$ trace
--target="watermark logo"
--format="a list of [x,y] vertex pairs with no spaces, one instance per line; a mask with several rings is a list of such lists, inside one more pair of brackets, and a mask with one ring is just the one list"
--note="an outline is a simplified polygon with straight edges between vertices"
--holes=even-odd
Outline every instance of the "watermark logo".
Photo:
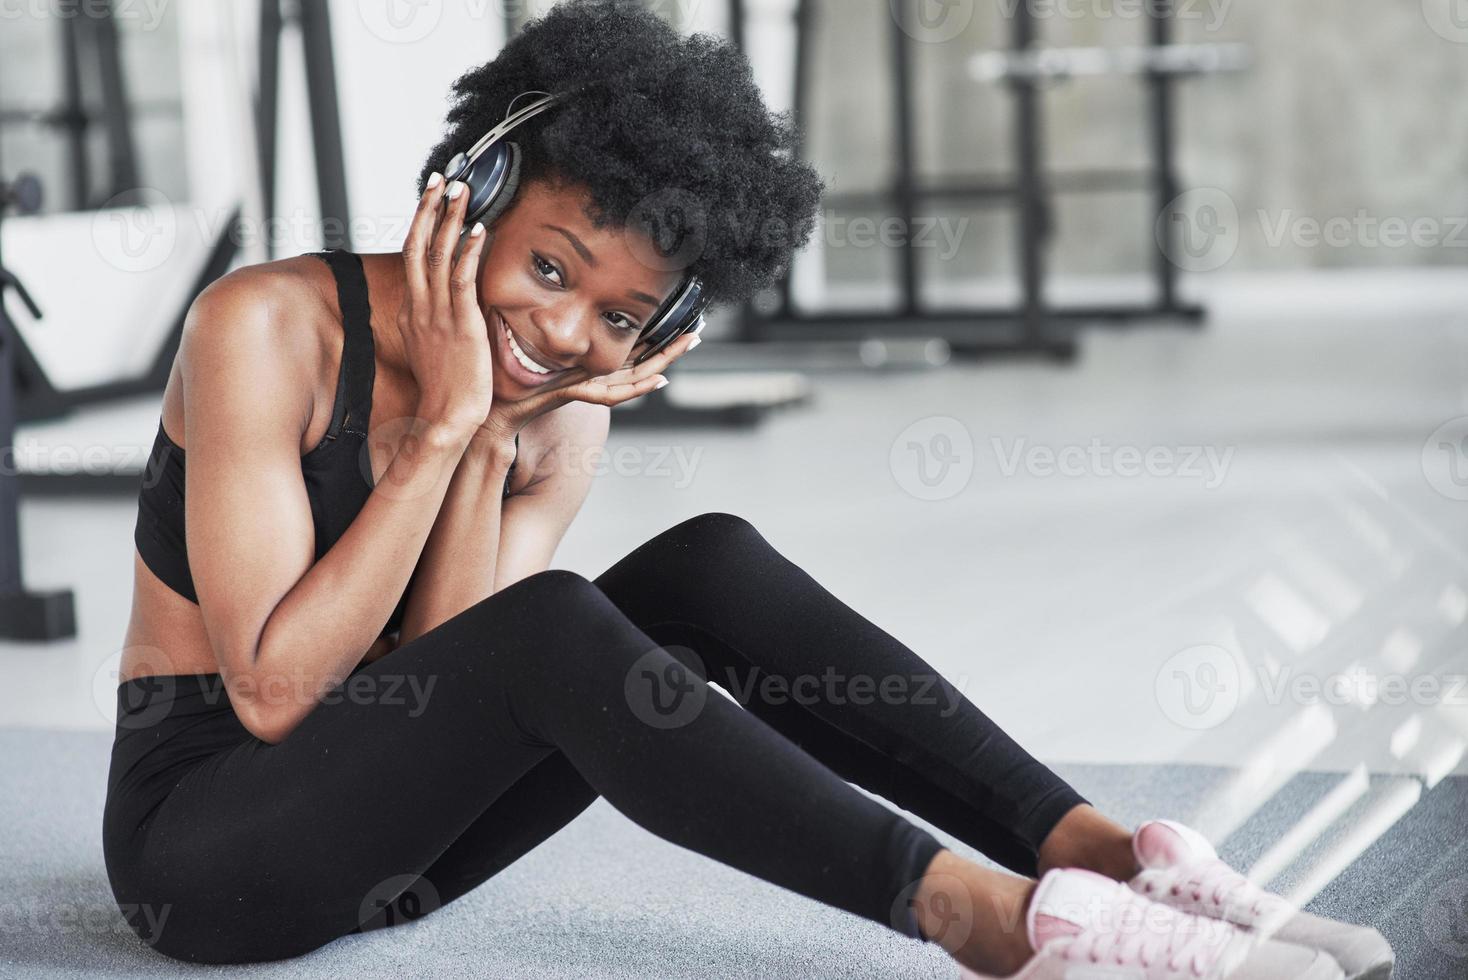
[[944,43],[952,40],[964,32],[972,22],[975,11],[975,0],[889,0],[891,15],[905,34],[920,43]]
[[1057,446],[1030,444],[1026,438],[1017,438],[1008,447],[1000,437],[992,437],[991,442],[1002,476],[1013,477],[1022,470],[1029,476],[1043,478],[1059,475],[1067,477],[1120,478],[1150,477],[1196,479],[1208,490],[1217,489],[1225,480],[1236,448],[1199,445],[1160,446],[1111,445],[1094,436],[1086,446],[1075,444]]
[[626,242],[636,258],[648,268],[666,272],[682,272],[701,258],[707,245],[708,229],[708,214],[702,202],[695,194],[680,188],[665,188],[648,195],[633,206],[624,225]]
[[889,453],[889,466],[895,480],[904,491],[920,500],[933,501],[948,499],[963,491],[971,481],[975,460],[974,447],[970,432],[962,422],[950,416],[930,416],[915,421],[900,432],[891,445]]
[[396,44],[414,43],[428,36],[439,24],[443,11],[443,0],[358,0],[358,13],[364,25],[371,34],[386,42]]
[[1468,0],[1422,0],[1422,13],[1429,27],[1442,38],[1451,42],[1461,44],[1468,44]]
[[[358,468],[364,483],[378,493],[395,500],[413,500],[431,492],[440,484],[446,472],[458,466],[458,457],[446,455],[434,460],[427,447],[426,437],[431,427],[428,420],[409,415],[382,421],[364,438],[358,452]],[[343,432],[359,432],[358,426],[365,426],[368,420],[349,416],[343,420]],[[373,472],[373,456],[387,461],[380,484]],[[400,455],[408,465],[394,468],[393,463]]]
[[84,18],[93,20],[108,19],[128,23],[128,29],[149,32],[159,28],[171,0],[0,0],[0,21],[15,20],[28,17],[32,19],[65,20]]
[[1452,500],[1468,501],[1468,416],[1460,416],[1442,424],[1428,437],[1421,451],[1422,471],[1430,486],[1440,494]]
[[1022,4],[1029,17],[1038,20],[1100,21],[1111,20],[1138,20],[1154,16],[1163,16],[1175,22],[1181,21],[1194,22],[1205,32],[1215,31],[1222,27],[1232,5],[1232,0],[999,0],[999,9],[1006,20],[1014,18]]
[[889,921],[893,928],[905,934],[915,924],[926,939],[951,952],[962,948],[971,938],[975,917],[972,897],[966,883],[955,875],[938,873],[929,875],[904,887],[891,904]]
[[[177,680],[161,648],[148,645],[136,645],[115,651],[99,665],[92,677],[92,691],[95,705],[103,718],[125,731],[148,728],[159,723],[168,715],[177,687]],[[124,686],[121,680],[122,663],[126,654],[131,661],[131,671],[135,677]]]
[[1444,883],[1435,889],[1425,904],[1422,912],[1424,931],[1430,943],[1448,956],[1455,959],[1468,959],[1468,878],[1461,877]]
[[95,247],[104,260],[117,269],[127,272],[146,272],[158,268],[170,258],[176,246],[178,234],[177,215],[170,199],[159,190],[144,187],[125,191],[109,199],[93,217],[92,236]]
[[1215,186],[1187,190],[1172,200],[1159,215],[1154,227],[1154,234],[1159,247],[1168,260],[1184,271],[1197,272],[1215,271],[1231,260],[1239,245],[1241,225],[1238,207],[1227,193]]
[[1243,673],[1238,658],[1228,649],[1212,644],[1202,644],[1179,651],[1168,658],[1158,671],[1155,680],[1155,696],[1160,709],[1169,720],[1183,728],[1194,730],[1209,729],[1221,724],[1233,714],[1241,700]]
[[[663,730],[679,728],[691,723],[700,715],[707,700],[709,689],[703,678],[707,676],[701,659],[695,651],[683,646],[661,646],[648,651],[638,658],[627,672],[624,681],[625,700],[635,717],[652,728]],[[698,671],[689,668],[689,663],[697,664]]]
[[1360,207],[1351,216],[1335,215],[1323,219],[1287,208],[1272,216],[1265,208],[1257,210],[1257,219],[1265,244],[1273,249],[1287,242],[1298,248],[1327,248],[1394,249],[1413,247],[1421,249],[1446,248],[1468,248],[1468,217],[1449,215],[1419,215],[1409,219],[1402,215],[1377,216]]
[[414,921],[442,907],[440,894],[432,883],[416,874],[406,873],[387,878],[373,886],[364,897],[359,907],[358,923],[361,931],[366,932]]

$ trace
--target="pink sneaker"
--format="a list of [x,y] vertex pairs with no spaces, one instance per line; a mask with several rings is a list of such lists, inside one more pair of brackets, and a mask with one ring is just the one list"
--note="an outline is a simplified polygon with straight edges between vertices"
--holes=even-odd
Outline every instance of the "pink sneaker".
[[[1084,869],[1053,869],[1040,879],[1026,915],[1027,934],[1037,953],[1011,980],[1220,980],[1226,976],[1235,980],[1341,980],[1341,970],[1327,954],[1284,943],[1258,939],[1224,922],[1183,913],[1141,897],[1126,885]],[[962,980],[1000,980],[986,977],[961,967]]]
[[1395,956],[1383,936],[1376,929],[1348,924],[1302,912],[1287,900],[1263,889],[1219,859],[1212,845],[1199,832],[1174,821],[1156,820],[1142,824],[1133,835],[1133,851],[1142,870],[1128,884],[1144,896],[1182,911],[1229,922],[1263,938],[1270,938],[1326,952],[1340,964],[1348,980],[1389,980]]

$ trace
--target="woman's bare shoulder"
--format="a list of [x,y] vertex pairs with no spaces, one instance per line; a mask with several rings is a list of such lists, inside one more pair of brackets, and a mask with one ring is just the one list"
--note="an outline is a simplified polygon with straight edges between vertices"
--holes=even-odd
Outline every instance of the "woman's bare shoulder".
[[[318,259],[302,255],[236,268],[213,282],[196,297],[185,320],[178,353],[164,400],[164,419],[182,422],[182,392],[179,382],[195,374],[232,365],[230,370],[275,375],[301,394],[303,419],[311,418],[316,381],[341,345],[334,280],[329,268]],[[186,426],[175,424],[170,430],[176,432]]]
[[221,324],[240,320],[283,331],[288,323],[299,323],[304,319],[334,316],[337,310],[334,282],[329,268],[316,258],[301,255],[240,267],[217,279],[201,292],[192,305],[185,329],[196,332],[229,329]]

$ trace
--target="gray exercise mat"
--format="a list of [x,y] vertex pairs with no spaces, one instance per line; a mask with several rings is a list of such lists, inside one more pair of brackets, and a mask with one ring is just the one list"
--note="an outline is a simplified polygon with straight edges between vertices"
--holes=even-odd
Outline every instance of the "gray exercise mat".
[[[101,857],[100,820],[110,738],[100,734],[6,731],[0,742],[0,977],[33,980],[68,977],[392,977],[703,978],[952,978],[957,974],[944,954],[844,912],[829,909],[655,838],[601,801],[539,848],[463,899],[407,925],[342,939],[298,959],[244,967],[194,967],[167,959],[145,947],[127,930],[111,901]],[[1463,846],[1468,779],[1454,778],[1440,783],[1310,904],[1311,911],[1377,923],[1397,948],[1401,979],[1468,976],[1468,847]],[[1056,766],[1087,797],[1125,823],[1157,815],[1187,818],[1232,771],[1192,766]],[[1341,777],[1309,773],[1299,775],[1224,843],[1224,856],[1245,867]]]

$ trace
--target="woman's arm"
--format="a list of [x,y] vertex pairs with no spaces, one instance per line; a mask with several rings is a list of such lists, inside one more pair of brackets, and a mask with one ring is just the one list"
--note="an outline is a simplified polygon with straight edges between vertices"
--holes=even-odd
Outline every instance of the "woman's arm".
[[204,624],[236,711],[245,727],[265,742],[279,741],[305,717],[324,693],[347,676],[381,631],[407,583],[469,437],[461,430],[427,425],[394,456],[384,477],[338,542],[314,565],[314,527],[300,463],[300,444],[311,414],[310,381],[293,356],[287,330],[299,329],[300,286],[273,272],[241,270],[210,286],[191,307],[180,350],[188,452],[185,495],[187,548]]
[[442,506],[428,538],[407,601],[398,642],[400,646],[425,633],[492,594],[502,507],[502,492],[513,457],[513,443],[509,447],[475,438],[458,463]]
[[534,420],[535,443],[548,448],[536,461],[534,476],[523,492],[509,498],[500,536],[495,581],[495,592],[548,568],[563,537],[588,496],[595,473],[595,467],[608,437],[611,412],[610,406],[577,401]]
[[538,455],[528,486],[502,502],[501,495],[511,456],[503,447],[471,445],[461,462],[430,537],[408,599],[398,645],[404,644],[516,581],[549,567],[557,546],[589,492],[593,472],[590,459],[604,445],[609,427],[610,407],[582,402],[571,402],[528,422],[526,442],[547,448]]

